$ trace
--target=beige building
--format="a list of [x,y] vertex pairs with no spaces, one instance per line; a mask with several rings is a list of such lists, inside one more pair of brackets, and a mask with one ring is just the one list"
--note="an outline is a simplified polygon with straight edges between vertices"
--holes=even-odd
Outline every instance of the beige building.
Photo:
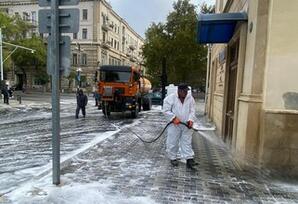
[[[70,34],[63,34],[71,37],[72,49],[71,58],[72,65],[71,69],[76,73],[79,71],[82,79],[81,84],[84,87],[90,87],[94,85],[94,74],[100,65],[130,65],[139,66],[143,64],[141,49],[144,43],[144,39],[131,28],[126,21],[122,18],[112,9],[111,5],[104,0],[80,0],[79,5],[74,6],[80,10],[80,27],[78,33]],[[29,35],[39,35],[38,30],[38,10],[45,9],[38,6],[38,0],[2,0],[0,3],[1,10],[6,12],[10,15],[19,15],[25,20],[34,25]],[[61,84],[64,89],[70,88],[74,90],[77,83],[74,78],[69,81],[64,77]],[[29,88],[38,87],[38,84],[35,84],[34,73],[29,73],[25,80]],[[17,76],[13,77],[13,74],[10,74],[11,78],[17,82],[23,76]],[[48,34],[44,34],[43,37],[46,38]]]
[[[257,1],[247,0],[216,0],[216,13],[209,16],[200,15],[198,41],[212,45],[209,57],[208,90],[207,112],[208,116],[217,125],[217,132],[230,147],[238,161],[242,164],[248,162],[263,167],[280,170],[284,174],[298,175],[298,77],[298,28],[297,24],[298,14],[298,1],[288,0],[261,0]],[[230,30],[232,35],[227,35]]]

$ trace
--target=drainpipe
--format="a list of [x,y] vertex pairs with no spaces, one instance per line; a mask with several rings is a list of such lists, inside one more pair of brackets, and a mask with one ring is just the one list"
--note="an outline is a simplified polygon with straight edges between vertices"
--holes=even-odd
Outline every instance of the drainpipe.
[[209,84],[210,72],[211,52],[211,46],[210,44],[206,45],[208,46],[207,57],[207,74],[206,78],[205,93],[205,106],[204,115],[208,114],[207,113],[207,100],[209,100],[208,96],[209,92],[208,89],[209,91]]

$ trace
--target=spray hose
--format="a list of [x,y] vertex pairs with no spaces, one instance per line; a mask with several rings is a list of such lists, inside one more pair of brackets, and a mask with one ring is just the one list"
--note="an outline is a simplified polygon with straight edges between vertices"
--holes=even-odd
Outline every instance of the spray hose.
[[[156,141],[162,136],[164,132],[168,127],[169,125],[173,123],[172,121],[168,123],[167,124],[162,131],[157,137],[152,140],[149,141],[145,140],[142,138],[137,134],[130,129],[129,130],[143,142],[146,143],[152,143]],[[188,126],[186,123],[181,122],[178,124],[181,124],[187,127],[190,129],[193,129],[194,131],[198,131],[198,129],[196,129],[193,127],[189,128]]]

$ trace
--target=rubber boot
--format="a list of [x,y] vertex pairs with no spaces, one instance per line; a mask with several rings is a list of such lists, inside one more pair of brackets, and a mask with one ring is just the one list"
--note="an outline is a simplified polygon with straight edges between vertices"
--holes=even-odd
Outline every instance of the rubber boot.
[[178,162],[175,158],[175,160],[172,160],[170,161],[173,167],[174,165],[174,167],[178,166]]
[[198,170],[195,168],[195,164],[196,165],[198,164],[192,159],[187,159],[186,166],[188,168],[192,170]]

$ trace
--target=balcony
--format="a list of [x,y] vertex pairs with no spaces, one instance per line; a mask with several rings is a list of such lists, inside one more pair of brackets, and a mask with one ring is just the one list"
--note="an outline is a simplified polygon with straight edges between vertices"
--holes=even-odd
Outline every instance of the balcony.
[[131,52],[126,52],[126,56],[128,57],[132,56]]
[[130,61],[132,62],[136,62],[137,61],[136,56],[135,58],[132,54],[129,58]]
[[112,48],[111,47],[111,42],[107,41],[103,42],[102,43],[102,47],[108,49]]
[[113,29],[114,28],[114,24],[110,23],[109,25],[110,29]]
[[131,50],[135,50],[136,48],[136,46],[135,46],[131,44],[130,46],[129,44],[129,47]]
[[127,54],[126,55],[128,59],[132,62],[136,62],[137,60],[136,56],[130,51],[125,53]]
[[102,25],[102,29],[106,31],[109,31],[109,27],[107,23],[103,23]]

